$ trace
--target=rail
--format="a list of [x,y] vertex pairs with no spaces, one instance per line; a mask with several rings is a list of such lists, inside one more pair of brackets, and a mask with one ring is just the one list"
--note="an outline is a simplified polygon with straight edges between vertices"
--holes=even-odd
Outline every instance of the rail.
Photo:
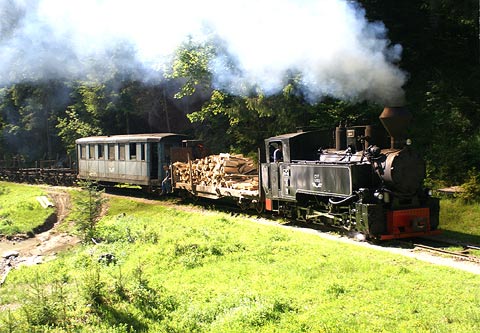
[[446,250],[442,248],[439,248],[415,243],[414,245],[413,243],[414,249],[420,249],[425,250],[429,252],[444,254],[458,259],[463,260],[479,263],[480,263],[480,257],[475,256],[465,253],[465,250],[457,252],[455,251]]

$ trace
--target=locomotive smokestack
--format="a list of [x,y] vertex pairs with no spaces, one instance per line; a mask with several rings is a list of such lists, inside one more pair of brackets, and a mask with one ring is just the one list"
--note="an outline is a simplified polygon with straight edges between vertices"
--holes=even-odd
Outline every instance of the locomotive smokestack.
[[404,147],[407,131],[408,126],[412,118],[412,114],[404,107],[385,107],[383,111],[379,117],[381,122],[389,134],[391,138],[391,149],[400,149]]

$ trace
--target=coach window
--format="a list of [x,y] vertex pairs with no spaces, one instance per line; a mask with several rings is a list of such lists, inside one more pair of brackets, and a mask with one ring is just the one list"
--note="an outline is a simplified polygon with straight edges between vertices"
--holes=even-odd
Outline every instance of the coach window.
[[119,160],[120,160],[124,161],[125,159],[125,145],[123,144],[119,144],[118,146],[118,150]]
[[143,161],[145,160],[145,145],[146,144],[142,143],[140,145],[140,160]]
[[115,144],[108,144],[107,148],[108,150],[108,154],[107,152],[108,158],[108,160],[115,160]]
[[105,145],[101,144],[96,145],[98,146],[98,159],[104,159],[104,146]]
[[82,144],[81,146],[80,144],[80,159],[86,159],[86,145]]
[[95,157],[95,145],[91,144],[87,145],[89,146],[89,154],[88,158],[90,159],[94,159]]
[[129,146],[129,159],[132,160],[136,160],[137,152],[137,147],[136,143],[130,143]]

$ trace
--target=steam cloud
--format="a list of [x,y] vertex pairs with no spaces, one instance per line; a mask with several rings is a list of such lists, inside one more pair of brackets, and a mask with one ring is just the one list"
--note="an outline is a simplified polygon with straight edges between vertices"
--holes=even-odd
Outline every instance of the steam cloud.
[[[287,73],[300,76],[304,95],[312,102],[316,102],[326,95],[349,100],[370,100],[391,104],[402,102],[406,74],[394,65],[400,58],[402,47],[390,44],[384,24],[377,22],[368,22],[363,9],[353,1],[339,0],[246,0],[233,2],[222,0],[178,0],[174,1],[148,0],[88,0],[76,1],[54,0],[0,0],[0,85],[27,80],[95,78],[101,81],[111,68],[138,73],[143,79],[157,82],[163,78],[163,70],[170,64],[175,49],[189,38],[196,42],[220,40],[225,51],[210,63],[216,88],[239,94],[252,87],[259,88],[267,94],[279,92],[284,86]],[[227,58],[236,62],[235,71],[225,62]]]

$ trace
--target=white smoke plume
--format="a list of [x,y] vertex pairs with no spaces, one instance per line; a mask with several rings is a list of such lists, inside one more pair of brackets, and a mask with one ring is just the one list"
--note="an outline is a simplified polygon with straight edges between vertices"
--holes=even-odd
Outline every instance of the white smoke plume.
[[221,40],[228,55],[233,58],[237,67],[235,71],[229,70],[222,57],[212,60],[211,65],[215,87],[234,93],[245,93],[245,87],[256,87],[267,94],[278,93],[284,86],[287,73],[299,75],[305,96],[314,103],[326,95],[349,100],[371,100],[389,104],[401,102],[406,75],[394,64],[400,59],[402,48],[389,42],[385,26],[379,22],[368,22],[363,9],[353,1],[339,0],[243,0],[237,1],[215,0],[18,0],[0,0],[0,84],[4,85],[25,80],[94,78],[99,79],[113,67],[136,72],[147,80],[161,80],[175,50],[189,38],[196,42],[211,40]]

